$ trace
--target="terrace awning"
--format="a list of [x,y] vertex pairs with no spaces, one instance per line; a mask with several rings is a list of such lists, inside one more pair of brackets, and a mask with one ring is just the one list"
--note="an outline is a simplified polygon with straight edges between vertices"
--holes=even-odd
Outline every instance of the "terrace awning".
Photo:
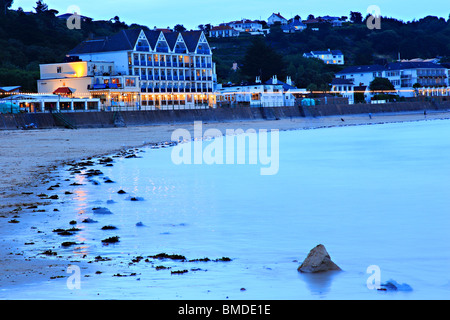
[[64,95],[68,95],[73,93],[70,88],[66,87],[61,87],[57,89],[52,93],[55,94]]

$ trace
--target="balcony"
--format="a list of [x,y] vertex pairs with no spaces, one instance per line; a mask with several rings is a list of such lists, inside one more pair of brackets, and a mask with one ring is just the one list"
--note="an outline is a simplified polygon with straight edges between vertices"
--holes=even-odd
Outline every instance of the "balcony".
[[110,83],[112,84],[98,84],[88,85],[88,90],[96,90],[113,89],[117,89],[122,88],[122,85],[120,84],[114,84]]
[[141,77],[141,80],[147,80],[147,75],[141,75],[140,79]]
[[150,50],[151,49],[147,46],[137,46],[136,48],[136,52],[137,51],[149,52]]
[[139,66],[140,65],[140,61],[138,60],[134,60],[134,64],[135,66]]
[[184,48],[175,48],[175,53],[186,53],[186,49]]
[[210,54],[210,50],[208,49],[198,49],[197,52],[197,54],[204,54],[208,55]]
[[156,61],[152,64],[156,67],[160,66],[160,65],[159,61]]
[[164,53],[168,53],[168,51],[169,51],[167,47],[157,47],[156,50],[156,52]]
[[141,66],[146,66],[147,65],[147,61],[145,60],[141,60],[140,63]]
[[160,64],[161,67],[167,66],[166,65],[165,61],[161,61]]
[[147,66],[153,66],[153,61],[147,61]]

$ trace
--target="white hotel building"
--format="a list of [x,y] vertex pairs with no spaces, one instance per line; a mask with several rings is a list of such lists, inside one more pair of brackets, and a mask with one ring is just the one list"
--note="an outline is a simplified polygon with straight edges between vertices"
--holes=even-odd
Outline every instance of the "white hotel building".
[[212,53],[205,35],[200,31],[183,32],[179,33],[137,29],[124,30],[113,36],[85,41],[69,52],[68,57],[74,61],[59,64],[41,65],[41,78],[38,82],[39,93],[52,93],[58,88],[64,87],[69,88],[73,96],[91,96],[100,98],[105,109],[119,107],[131,110],[178,109],[199,107],[213,107],[215,103],[214,89],[216,81],[215,65],[212,61]]
[[[357,86],[364,86],[368,88],[371,82],[377,77],[386,78],[390,80],[399,96],[404,97],[413,97],[418,95],[427,96],[450,96],[449,80],[450,72],[446,67],[439,64],[430,62],[417,62],[407,61],[405,62],[396,62],[385,65],[375,65],[353,66],[336,73],[336,77],[342,81],[347,80],[352,87]],[[341,89],[347,88],[332,82],[332,91],[343,93],[349,93]],[[366,96],[370,97],[372,95],[367,92]],[[418,86],[415,89],[414,85]]]

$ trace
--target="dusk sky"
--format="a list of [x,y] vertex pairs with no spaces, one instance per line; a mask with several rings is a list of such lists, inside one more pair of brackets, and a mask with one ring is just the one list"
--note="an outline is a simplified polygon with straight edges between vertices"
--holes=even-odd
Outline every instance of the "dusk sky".
[[[168,0],[164,1],[120,0],[43,0],[49,7],[58,10],[61,14],[67,12],[69,7],[74,5],[80,8],[80,13],[98,20],[107,20],[115,16],[119,16],[121,20],[128,24],[136,23],[152,27],[172,27],[177,24],[182,24],[189,29],[197,28],[198,25],[210,23],[216,25],[222,22],[236,20],[243,18],[266,20],[274,12],[279,12],[288,19],[298,14],[304,19],[310,14],[318,15],[349,16],[350,11],[358,11],[366,16],[369,5],[376,5],[380,8],[382,16],[392,17],[406,21],[423,18],[428,15],[440,16],[449,19],[450,7],[448,0],[432,0],[424,1],[420,0],[400,1],[378,0],[351,0],[347,1],[325,0],[320,1],[284,0],[271,1],[253,0],[232,0],[222,1],[200,0]],[[33,11],[37,0],[14,0],[13,8],[17,9],[20,5],[25,11]]]

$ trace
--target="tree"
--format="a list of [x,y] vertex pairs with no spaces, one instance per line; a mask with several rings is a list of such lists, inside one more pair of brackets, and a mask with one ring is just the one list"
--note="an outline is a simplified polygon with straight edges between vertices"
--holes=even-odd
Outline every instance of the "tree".
[[34,7],[35,10],[37,14],[43,13],[47,11],[48,11],[48,5],[46,4],[41,0],[40,0],[36,2],[36,7]]
[[7,10],[8,9],[12,6],[13,0],[0,0],[0,8],[5,10],[3,11],[6,16]]
[[315,19],[315,16],[313,14],[309,14],[307,18],[309,20]]
[[352,12],[354,11],[350,12],[350,21],[356,24],[362,24],[363,21],[363,17],[361,13],[359,12]]
[[256,76],[260,76],[263,82],[269,80],[272,76],[277,75],[278,78],[285,78],[284,63],[281,55],[279,54],[265,42],[264,38],[257,37],[253,40],[251,46],[247,50],[243,60],[242,73],[250,80],[254,80]]
[[391,83],[389,79],[380,77],[377,77],[370,83],[369,88],[372,91],[379,91],[383,92],[388,91],[394,91],[395,89],[394,85]]
[[177,32],[182,33],[180,32],[185,32],[187,30],[183,25],[179,24],[178,24],[174,26],[174,31]]

